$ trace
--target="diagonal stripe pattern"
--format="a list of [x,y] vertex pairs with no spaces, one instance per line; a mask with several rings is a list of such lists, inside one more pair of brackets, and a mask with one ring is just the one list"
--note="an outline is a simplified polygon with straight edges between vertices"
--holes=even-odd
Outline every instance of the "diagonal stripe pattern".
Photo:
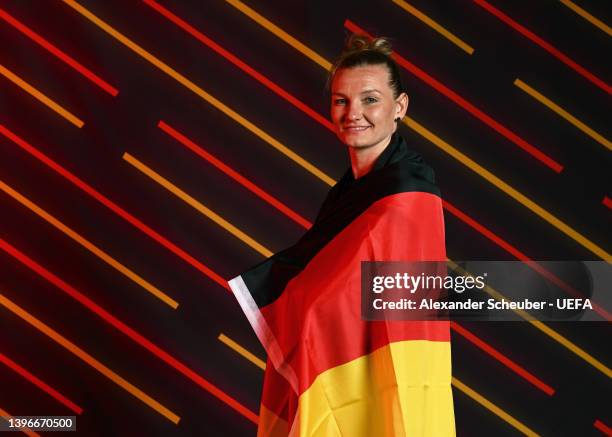
[[[135,240],[132,250],[142,258],[133,267],[158,282],[157,272],[148,271],[152,259],[163,269],[164,278],[176,278],[173,289],[181,292],[181,310],[170,312],[151,300],[149,294],[130,293],[129,300],[137,305],[124,306],[125,300],[84,276],[77,288],[87,289],[86,296],[33,259],[48,259],[53,249],[44,243],[31,243],[28,256],[6,240],[21,247],[19,237],[3,230],[0,244],[8,270],[23,273],[28,280],[38,274],[90,309],[79,313],[77,323],[101,322],[94,314],[121,330],[111,319],[130,327],[107,311],[108,321],[96,309],[113,308],[123,321],[141,313],[132,325],[184,359],[187,369],[204,369],[206,380],[218,379],[216,387],[224,386],[237,397],[225,403],[222,392],[216,399],[197,387],[188,376],[180,387],[170,387],[159,382],[177,369],[167,360],[166,363],[154,361],[151,366],[144,366],[134,385],[145,387],[152,399],[166,399],[172,410],[181,411],[180,427],[167,420],[163,435],[200,434],[204,426],[211,434],[250,434],[259,420],[266,422],[265,410],[260,418],[254,413],[261,382],[248,371],[249,362],[264,369],[263,361],[220,331],[232,332],[243,341],[251,330],[244,332],[244,321],[233,319],[235,302],[226,294],[208,295],[200,273],[222,287],[228,289],[225,278],[200,261],[213,259],[216,266],[225,264],[236,272],[247,267],[239,258],[253,254],[245,247],[234,257],[216,247],[199,245],[194,230],[176,226],[174,217],[205,215],[219,226],[208,226],[207,221],[188,221],[199,227],[195,231],[219,236],[212,241],[239,239],[264,257],[272,253],[252,237],[259,234],[257,228],[248,235],[212,210],[222,205],[203,205],[207,195],[191,182],[198,180],[194,175],[182,175],[182,163],[175,156],[191,159],[167,149],[181,145],[200,160],[200,171],[224,173],[228,177],[222,187],[207,187],[227,193],[227,202],[240,202],[253,194],[276,209],[263,214],[282,212],[289,221],[278,227],[289,242],[296,237],[295,223],[307,229],[318,202],[315,200],[325,188],[319,184],[322,180],[327,186],[336,182],[319,169],[334,168],[332,154],[320,153],[316,166],[286,146],[297,136],[286,136],[287,128],[296,128],[309,138],[338,141],[328,136],[335,129],[314,101],[321,101],[318,90],[309,86],[320,83],[318,74],[300,59],[303,55],[328,71],[332,64],[289,33],[311,42],[319,53],[337,53],[339,40],[332,36],[349,13],[348,27],[361,20],[394,40],[406,41],[406,47],[415,48],[402,65],[418,68],[431,78],[449,79],[437,82],[469,103],[472,93],[463,86],[472,79],[475,86],[496,84],[496,95],[481,101],[489,114],[503,114],[506,97],[517,98],[524,103],[521,112],[508,120],[493,120],[526,138],[549,138],[547,130],[577,128],[585,143],[592,146],[591,140],[607,148],[578,148],[556,134],[549,145],[550,155],[560,158],[550,163],[568,170],[560,175],[542,172],[539,160],[523,162],[525,173],[516,174],[510,163],[498,159],[499,165],[486,169],[459,149],[492,127],[475,118],[469,133],[452,116],[460,106],[438,89],[431,100],[423,101],[418,94],[411,96],[411,117],[404,120],[419,145],[434,144],[438,150],[426,158],[436,169],[445,168],[442,179],[453,180],[455,187],[447,195],[453,201],[466,200],[465,206],[479,221],[446,200],[444,207],[454,218],[447,220],[448,234],[481,248],[522,260],[531,260],[526,253],[558,253],[576,259],[587,256],[609,256],[605,234],[593,224],[603,223],[612,206],[604,186],[586,185],[604,179],[602,154],[610,150],[605,124],[602,124],[603,95],[575,61],[592,66],[595,79],[605,78],[605,66],[595,65],[601,59],[597,52],[609,35],[609,28],[601,19],[607,16],[594,6],[587,12],[575,3],[566,0],[518,9],[513,5],[498,8],[493,0],[487,4],[500,13],[475,8],[469,18],[456,13],[460,9],[450,4],[447,8],[426,5],[416,0],[393,0],[372,10],[356,4],[347,11],[334,3],[324,4],[325,16],[331,19],[317,22],[316,27],[306,24],[319,15],[324,2],[295,2],[287,11],[240,0],[222,2],[203,8],[194,2],[171,3],[165,0],[145,0],[116,7],[112,2],[98,6],[71,0],[56,3],[41,3],[34,12],[26,3],[10,0],[0,9],[0,22],[11,54],[23,53],[28,63],[4,57],[2,64],[26,66],[9,72],[21,81],[23,92],[12,93],[35,110],[45,98],[75,116],[49,98],[65,101],[60,92],[46,95],[53,82],[53,89],[81,86],[82,79],[87,79],[78,96],[71,94],[70,106],[78,113],[87,114],[87,128],[68,130],[51,115],[39,123],[23,120],[22,114],[6,106],[4,120],[15,126],[16,131],[33,130],[26,135],[38,145],[35,148],[0,124],[0,132],[10,143],[1,142],[7,149],[1,160],[0,179],[18,181],[24,193],[46,193],[31,188],[48,169],[106,207],[99,211],[85,203],[74,207],[80,212],[75,216],[71,208],[56,212],[77,230],[83,217],[95,222],[109,212],[131,224],[126,230],[141,232],[173,254],[151,248],[150,241]],[[535,436],[535,430],[548,434],[553,421],[582,421],[583,432],[610,432],[594,396],[609,382],[610,369],[594,357],[601,354],[600,330],[594,323],[587,347],[583,349],[570,340],[571,325],[562,336],[547,325],[532,325],[547,336],[534,336],[528,340],[538,346],[551,339],[565,347],[525,351],[520,340],[504,336],[504,344],[487,344],[464,325],[452,324],[453,334],[458,334],[459,347],[454,349],[455,389],[463,393],[455,396],[465,430],[484,429],[489,434],[512,432]],[[480,358],[493,359],[505,366],[489,365],[480,373],[487,381],[508,377],[507,369],[514,372],[529,384],[518,384],[511,391],[503,385],[484,384],[459,388],[464,381],[473,381],[462,354],[475,346],[486,354]],[[565,405],[575,380],[592,387],[593,399],[584,396],[571,413],[579,411],[582,415],[571,415],[562,408],[554,415],[539,415],[537,419],[517,403],[530,407],[535,395],[557,398],[557,405]],[[513,67],[508,78],[489,73],[500,73],[502,65],[491,65],[491,43],[481,44],[480,26],[489,26],[500,37],[500,43],[513,45],[515,50],[504,51],[502,64]],[[515,205],[513,201],[476,207],[482,180],[472,177],[472,171],[497,188],[489,191],[494,198],[503,192],[534,213],[505,214]],[[128,430],[113,404],[101,411],[100,404],[87,401],[87,414],[79,417],[81,427],[105,414],[118,418],[101,433],[112,435]],[[42,365],[53,365],[34,361],[26,349],[20,354],[19,365],[5,356],[10,377],[29,379],[32,384]],[[564,193],[564,204],[573,209],[570,219],[551,214],[553,211],[568,211],[555,205],[560,179],[564,188],[583,175],[585,164],[599,161],[587,180],[577,182],[594,197],[571,189]],[[264,142],[290,158],[282,174],[270,171],[265,160],[251,148]],[[224,150],[215,156],[210,151],[224,149],[224,129],[238,129],[240,134],[254,135],[242,144],[232,144],[230,149],[248,152],[236,154],[223,163]],[[517,230],[525,224],[538,229],[552,224],[570,239],[562,236],[554,243],[543,234],[525,240],[525,232]],[[151,357],[138,347],[124,356],[108,355],[108,367],[124,368],[123,364]],[[19,205],[4,197],[3,227],[19,229]],[[147,424],[132,419],[134,426],[162,432],[156,423],[166,422],[154,409],[141,408]],[[155,197],[170,205],[166,191],[150,185],[151,180],[162,186],[192,207],[156,208]],[[143,221],[86,183],[83,179],[100,182],[120,203],[142,217]],[[128,278],[94,260],[93,267],[115,282]],[[547,280],[551,280],[571,295],[576,291],[545,269],[533,268]],[[282,98],[282,105],[291,104],[291,110],[273,114],[266,111],[271,99]],[[48,378],[81,401],[81,393],[61,379],[64,374]],[[27,404],[35,408],[53,399],[35,389]],[[20,396],[12,396],[2,405],[14,413],[29,414],[18,403]],[[56,230],[45,225],[26,230],[34,234],[34,240],[45,241],[47,234]],[[243,365],[213,346],[221,343],[246,358]],[[40,336],[42,331],[25,329],[13,334],[21,342]],[[315,177],[303,182],[307,186],[297,188],[290,178],[306,170]],[[551,14],[546,27],[533,25],[540,19],[528,17],[531,10]],[[22,150],[37,159],[28,173],[21,171]],[[113,237],[100,221],[99,231],[89,236],[99,243]],[[482,407],[501,420],[472,422]],[[109,99],[105,94],[117,96],[118,90],[92,71],[108,76],[121,85],[121,98]],[[76,273],[89,256],[66,259]],[[486,144],[506,154],[507,137]],[[116,388],[109,378],[102,379],[103,389],[115,397]],[[51,311],[39,314],[50,326],[60,322]],[[513,351],[536,375],[501,352]],[[237,89],[247,89],[249,97],[235,106]],[[611,320],[606,308],[595,304],[594,308],[604,319]],[[537,189],[538,195],[527,186],[540,178],[545,185]],[[146,405],[135,396],[126,396],[136,409]],[[428,95],[437,89],[413,74],[415,80],[422,82]],[[200,98],[218,110],[201,112]],[[543,66],[551,86],[541,88]],[[542,57],[527,60],[525,47]],[[557,77],[548,77],[555,68],[567,72]],[[550,373],[542,371],[542,362],[557,369]],[[87,161],[106,154],[109,159],[97,163]],[[243,14],[231,14],[236,8],[253,20],[245,24]],[[442,125],[437,118],[446,111],[448,124]],[[274,127],[283,124],[283,143]],[[567,34],[571,39],[571,50],[560,36]],[[464,251],[454,240],[450,252]],[[3,85],[8,90],[18,83],[9,79]],[[178,84],[193,93],[176,93]],[[192,329],[192,339],[177,336]],[[565,348],[582,359],[567,358]],[[88,337],[80,347],[86,351],[90,346]],[[303,216],[287,205],[309,212]],[[461,188],[470,199],[456,195]],[[571,93],[581,93],[580,99],[572,100]],[[236,88],[235,79],[247,79]],[[262,14],[275,17],[277,25]],[[509,151],[522,158],[523,151]],[[259,208],[244,214],[260,214]],[[66,163],[70,171],[53,160]],[[568,80],[577,72],[568,90]],[[580,104],[590,106],[585,114]],[[451,156],[450,167],[442,165]],[[550,350],[550,355],[542,357],[543,350]],[[306,144],[317,148],[328,144]],[[195,397],[184,390],[190,386]],[[174,157],[161,164],[160,158]],[[39,69],[31,76],[30,67]],[[486,238],[473,238],[477,232]],[[116,253],[118,260],[127,254]],[[458,159],[464,166],[453,165]],[[52,309],[53,302],[43,302]]]

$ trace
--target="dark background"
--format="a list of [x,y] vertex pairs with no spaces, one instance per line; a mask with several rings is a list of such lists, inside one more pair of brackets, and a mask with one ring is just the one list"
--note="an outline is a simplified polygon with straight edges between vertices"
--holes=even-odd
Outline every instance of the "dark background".
[[[116,87],[117,97],[108,94],[5,22],[0,20],[0,63],[83,120],[86,125],[78,129],[5,78],[0,76],[0,123],[228,280],[261,260],[262,256],[124,161],[121,155],[127,151],[274,252],[288,246],[304,232],[302,228],[157,128],[161,119],[311,221],[329,187],[256,136],[91,23],[59,0],[4,0],[0,7]],[[248,0],[248,5],[330,62],[339,53],[347,32],[342,24],[347,18],[373,34],[393,37],[396,51],[564,166],[557,174],[407,71],[402,71],[411,100],[407,114],[601,247],[610,251],[611,210],[602,200],[610,194],[610,151],[512,84],[518,77],[607,138],[611,138],[611,96],[470,0],[411,0],[411,4],[475,48],[471,56],[392,2],[316,1],[269,2]],[[0,236],[64,280],[257,414],[264,373],[216,338],[223,333],[263,359],[266,355],[230,293],[5,138],[0,135],[0,179],[181,303],[174,311],[7,195],[0,191]],[[115,329],[4,251],[0,251],[0,292],[181,417],[176,426],[5,308],[0,306],[0,351],[85,409],[77,420],[78,435],[171,435],[255,436],[256,425]],[[551,397],[460,336],[453,334],[453,375],[538,434],[554,436],[603,435],[593,426],[596,419],[612,426],[610,378],[527,323],[467,323],[463,325],[556,390]],[[142,2],[135,0],[82,0],[82,5],[273,137],[337,180],[347,167],[346,152],[335,135]],[[399,131],[436,171],[437,181],[445,199],[534,260],[596,260],[596,256],[403,124]],[[328,117],[325,70],[224,1],[182,1],[160,0],[161,4],[323,116]],[[611,37],[556,0],[525,1],[493,0],[493,4],[607,83],[612,77]],[[69,409],[0,363],[0,407],[14,415],[73,415]],[[512,255],[446,211],[447,252],[451,259],[515,260]],[[516,429],[457,389],[453,392],[458,436],[521,435]],[[602,323],[558,323],[550,326],[608,366],[612,361],[610,324]],[[581,6],[606,23],[612,23],[612,9],[609,1],[579,0]]]

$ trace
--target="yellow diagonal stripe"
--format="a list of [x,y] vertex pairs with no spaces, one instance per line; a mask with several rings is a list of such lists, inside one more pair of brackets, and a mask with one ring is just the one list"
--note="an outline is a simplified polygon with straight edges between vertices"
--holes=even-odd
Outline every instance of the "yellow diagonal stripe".
[[468,44],[426,15],[415,7],[403,0],[392,0],[395,4],[399,6],[407,12],[411,14],[428,26],[430,27],[470,55],[474,53],[474,49]]
[[[40,437],[40,435],[32,431],[28,428],[22,428],[21,430],[22,432],[30,437]],[[3,419],[7,420],[12,418],[14,417],[5,410],[1,408],[0,409],[0,417]]]
[[437,136],[410,117],[405,117],[404,123],[444,151],[462,163],[508,195],[529,209],[550,224],[601,258],[612,263],[612,255],[547,211],[521,193],[452,146]]
[[29,84],[2,65],[0,63],[0,73],[28,93],[77,127],[80,128],[84,125],[84,122],[64,108],[45,95],[33,86]]
[[305,45],[284,31],[248,6],[239,0],[225,0],[230,4],[282,40],[286,42],[312,60],[324,68],[330,71],[332,64]]
[[452,377],[452,384],[458,389],[471,398],[496,415],[511,425],[525,435],[530,437],[539,435],[519,421],[510,415],[487,399],[466,385],[455,377]]
[[[410,117],[406,117],[403,121],[406,125],[478,174],[523,205],[581,245],[606,261],[612,262],[612,256],[602,248],[585,237],[506,183],[449,144],[442,140]],[[329,71],[332,64],[317,55],[310,49],[304,50],[305,45],[290,37],[284,32],[272,32],[287,43]],[[275,26],[269,21],[258,15],[258,21],[249,14],[248,15],[267,29],[271,31],[269,26]],[[225,0],[238,8],[248,8],[238,0]],[[240,10],[246,13],[243,9]]]
[[[456,377],[452,377],[452,384],[458,389],[463,392],[481,405],[524,434],[528,436],[537,436],[539,435],[502,409],[497,406],[483,396],[460,381]],[[253,363],[263,370],[266,368],[266,363],[239,344],[221,334],[218,339],[226,344],[239,354]]]
[[[464,164],[491,183],[496,186],[522,204],[575,240],[607,261],[610,262],[612,258],[607,252],[581,235],[510,186],[498,178],[449,144],[445,142],[411,118],[408,117],[403,120],[408,126],[459,161]],[[574,345],[555,331],[543,325],[536,323],[533,325],[583,359],[606,373],[608,368],[604,366],[594,365],[598,361],[589,361],[592,357],[578,347]],[[294,46],[293,39],[282,39],[297,49],[313,60],[308,51],[303,51]],[[318,63],[328,69],[331,65],[330,63],[324,64]],[[238,0],[231,0],[235,2]]]
[[163,292],[157,288],[90,242],[34,203],[5,183],[0,179],[0,189],[39,216],[102,260],[159,299],[174,309],[178,308],[178,303]]
[[73,0],[62,0],[67,4],[117,40],[187,88],[225,114],[234,120],[305,169],[326,183],[333,183],[333,179],[307,161],[277,140],[208,93],[191,81],[138,45]]
[[[540,321],[536,320],[532,315],[525,311],[520,309],[512,309],[515,313],[554,340],[578,356],[601,372],[609,378],[612,378],[612,370],[600,361],[566,338]],[[487,285],[484,289],[487,293],[499,301],[503,300],[510,301],[510,299],[506,297],[498,291]],[[449,259],[447,264],[453,269],[465,276],[473,276],[462,268],[453,261]]]
[[612,150],[612,142],[582,122],[565,110],[556,104],[536,90],[518,78],[514,81],[514,85],[556,113],[599,143],[610,150]]
[[586,20],[603,31],[610,36],[612,36],[612,28],[601,21],[589,13],[585,10],[569,0],[560,0],[562,4],[563,4],[572,10]]
[[0,293],[0,305],[2,305],[56,342],[125,390],[159,413],[177,425],[181,418],[138,388],[133,385],[119,375],[71,342],[54,330],[30,314]]
[[255,355],[233,340],[222,333],[217,337],[220,341],[251,362],[263,370],[265,370],[266,364],[265,362]]
[[274,253],[259,243],[242,231],[227,221],[210,209],[185,192],[134,157],[127,152],[123,154],[123,159],[185,202],[239,239],[264,256],[269,258]]
[[579,347],[542,322],[531,319],[530,323],[538,329],[571,351],[606,375],[608,378],[612,378],[612,370],[596,359]]

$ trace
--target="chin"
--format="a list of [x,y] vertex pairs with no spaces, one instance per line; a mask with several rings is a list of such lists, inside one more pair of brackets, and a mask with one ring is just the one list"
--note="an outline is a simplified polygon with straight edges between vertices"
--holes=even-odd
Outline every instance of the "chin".
[[364,148],[368,147],[372,145],[372,143],[369,139],[365,138],[358,138],[354,135],[344,135],[340,137],[340,138],[343,143],[349,147],[356,148]]

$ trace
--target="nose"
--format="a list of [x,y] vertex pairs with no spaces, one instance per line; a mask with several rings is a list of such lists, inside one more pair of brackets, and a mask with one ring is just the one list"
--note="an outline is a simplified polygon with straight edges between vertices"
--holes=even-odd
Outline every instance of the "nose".
[[360,104],[358,103],[351,103],[346,107],[346,111],[345,115],[348,120],[358,120],[362,118],[362,108]]

